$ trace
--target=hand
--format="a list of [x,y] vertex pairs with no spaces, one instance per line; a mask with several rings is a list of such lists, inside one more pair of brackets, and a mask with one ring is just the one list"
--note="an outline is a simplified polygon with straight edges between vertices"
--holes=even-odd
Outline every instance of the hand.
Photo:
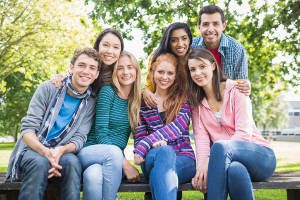
[[55,148],[50,148],[49,151],[51,155],[50,162],[52,166],[52,167],[48,172],[48,179],[52,178],[53,177],[61,177],[61,174],[59,170],[63,169],[62,168],[61,164],[60,166],[59,163],[60,159],[63,154],[63,150],[62,147],[57,147]]
[[166,146],[167,144],[168,143],[164,140],[160,140],[160,141],[153,143],[152,147],[155,148],[161,146]]
[[136,182],[140,180],[140,179],[139,173],[136,167],[134,166],[125,158],[123,162],[123,168],[125,175],[129,182]]
[[198,190],[199,190],[205,193],[207,189],[207,173],[208,165],[208,161],[206,161],[199,167],[201,168],[197,170],[196,174],[192,180],[192,184],[195,189]]
[[241,79],[240,80],[236,80],[237,84],[238,83],[236,87],[238,90],[247,96],[250,96],[251,92],[251,85],[249,80]]
[[143,98],[145,102],[148,107],[152,107],[152,108],[157,106],[157,101],[158,101],[154,94],[149,90],[147,88],[143,93]]
[[135,153],[134,156],[134,160],[135,164],[140,165],[144,162],[144,158],[140,156],[140,155]]
[[62,86],[62,82],[66,76],[62,74],[54,74],[56,75],[51,76],[50,80],[52,84],[54,84],[56,88],[60,88]]

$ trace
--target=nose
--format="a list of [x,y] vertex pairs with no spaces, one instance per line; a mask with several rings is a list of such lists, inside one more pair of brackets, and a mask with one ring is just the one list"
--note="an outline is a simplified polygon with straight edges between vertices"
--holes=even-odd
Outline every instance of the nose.
[[112,53],[113,51],[113,47],[108,47],[107,50],[107,52]]
[[183,40],[181,39],[179,39],[178,44],[178,46],[182,46],[183,42]]

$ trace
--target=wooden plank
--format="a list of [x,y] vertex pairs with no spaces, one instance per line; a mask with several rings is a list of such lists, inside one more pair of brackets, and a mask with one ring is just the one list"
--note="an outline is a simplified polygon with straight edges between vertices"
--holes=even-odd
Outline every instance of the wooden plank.
[[298,189],[299,190],[292,189],[288,189],[287,192],[287,200],[299,200],[300,198],[300,190]]

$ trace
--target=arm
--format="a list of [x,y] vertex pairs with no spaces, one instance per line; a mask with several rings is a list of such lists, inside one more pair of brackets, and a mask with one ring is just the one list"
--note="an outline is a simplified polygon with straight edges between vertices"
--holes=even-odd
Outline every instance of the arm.
[[143,138],[136,146],[136,150],[137,149],[141,150],[137,153],[144,157],[148,151],[153,145],[155,143],[161,140],[170,141],[174,141],[178,139],[182,136],[182,132],[188,130],[191,113],[191,108],[188,104],[184,104],[181,108],[178,115],[176,117],[172,122],[159,129]]
[[149,55],[147,67],[148,71],[147,69],[146,85],[146,90],[148,90],[152,92],[156,91],[155,90],[152,80],[150,76],[150,74],[151,66],[154,54],[154,52],[153,52]]
[[203,122],[200,118],[199,113],[199,107],[197,107],[193,109],[192,114],[193,134],[194,133],[196,152],[196,163],[197,165],[196,170],[196,174],[192,180],[192,184],[195,189],[198,189],[203,192],[206,192],[206,185],[208,164],[209,160],[210,150],[210,141],[209,134],[205,128],[203,124]]
[[204,162],[209,159],[210,151],[210,139],[209,134],[203,124],[204,123],[200,117],[199,114],[199,108],[197,107],[193,109],[192,114],[192,118],[193,132],[195,140],[196,156],[197,169],[199,169],[202,163],[206,163]]
[[234,98],[231,98],[233,102],[234,110],[235,130],[235,132],[231,139],[239,139],[243,137],[247,138],[251,137],[253,124],[252,111],[252,107],[251,102],[249,97],[244,95],[238,90],[234,90],[232,95],[234,95]]
[[236,47],[234,54],[235,55],[235,59],[234,74],[234,78],[235,80],[240,79],[248,79],[248,62],[245,48],[240,44]]

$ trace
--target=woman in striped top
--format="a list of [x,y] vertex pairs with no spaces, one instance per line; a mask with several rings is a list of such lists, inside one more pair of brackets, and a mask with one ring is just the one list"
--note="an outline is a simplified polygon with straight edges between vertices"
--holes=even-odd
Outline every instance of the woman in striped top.
[[138,177],[138,172],[124,157],[123,151],[127,144],[130,133],[137,125],[139,120],[139,113],[141,101],[140,80],[141,73],[138,63],[134,56],[130,53],[123,51],[121,54],[117,64],[114,68],[112,75],[112,85],[106,85],[102,86],[97,96],[96,109],[96,118],[88,137],[87,142],[85,146],[78,155],[82,163],[83,171],[83,190],[85,199],[102,199],[109,200],[116,199],[117,192],[122,178],[122,164],[130,167],[124,169],[125,175],[129,173],[133,174]]
[[261,181],[265,180],[273,174],[276,164],[276,159],[273,151],[270,147],[269,142],[265,140],[255,126],[252,116],[252,111],[250,98],[239,91],[236,82],[225,78],[219,69],[216,61],[212,54],[206,49],[193,49],[188,58],[188,79],[190,95],[190,100],[193,106],[193,126],[195,138],[197,167],[197,172],[192,182],[194,187],[208,193],[208,200],[226,200],[229,193],[231,199],[239,199],[250,200],[254,199],[251,181]]
[[182,86],[185,82],[185,77],[178,73],[178,62],[175,56],[169,53],[162,53],[152,65],[151,74],[155,88],[155,94],[158,101],[157,107],[153,108],[147,107],[143,101],[140,113],[140,123],[136,128],[134,138],[135,142],[134,151],[134,155],[135,163],[141,165],[143,172],[148,179],[150,184],[153,198],[157,200],[164,199],[176,199],[177,192],[179,183],[189,182],[195,174],[195,164],[194,153],[190,143],[189,134],[189,126],[191,114],[191,108],[185,101],[185,91]]

